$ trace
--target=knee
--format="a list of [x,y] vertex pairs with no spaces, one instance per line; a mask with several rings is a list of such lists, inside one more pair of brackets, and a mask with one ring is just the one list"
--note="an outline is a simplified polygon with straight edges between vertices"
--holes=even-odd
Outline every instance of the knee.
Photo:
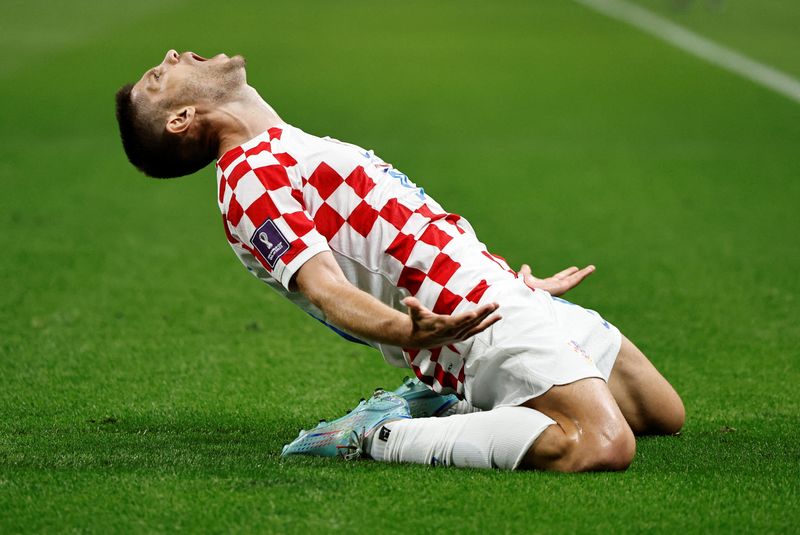
[[603,471],[625,471],[630,465],[635,455],[636,447],[635,438],[632,431],[625,426],[611,431],[599,432],[585,432],[578,440],[574,440],[564,449],[566,462],[564,466],[565,471],[574,472]]
[[633,460],[636,450],[636,443],[634,435],[630,428],[626,427],[611,434],[604,434],[600,436],[589,437],[584,457],[579,463],[580,471],[624,471],[629,467]]
[[670,416],[664,428],[666,434],[676,434],[681,430],[685,422],[686,413],[685,412],[685,407],[680,397],[676,392],[675,397],[676,399]]
[[620,471],[629,468],[635,454],[636,445],[633,433],[627,425],[621,425],[609,430],[599,432],[584,430],[584,432],[567,432],[559,426],[551,426],[543,435],[544,440],[535,443],[536,451],[531,450],[520,468],[553,470],[567,472],[606,471]]
[[679,396],[676,394],[674,402],[668,411],[665,412],[659,423],[661,434],[676,434],[681,430],[685,422],[685,408],[683,403]]
[[682,428],[685,422],[685,407],[680,397],[675,392],[669,402],[664,404],[658,412],[650,417],[645,430],[644,434],[673,435],[679,432]]

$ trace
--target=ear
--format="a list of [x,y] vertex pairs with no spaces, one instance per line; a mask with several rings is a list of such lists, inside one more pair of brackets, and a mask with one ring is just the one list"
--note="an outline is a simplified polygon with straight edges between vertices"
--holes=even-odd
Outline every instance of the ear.
[[176,111],[169,115],[166,127],[167,131],[174,134],[178,134],[186,132],[194,121],[196,112],[195,108],[192,106],[187,106]]

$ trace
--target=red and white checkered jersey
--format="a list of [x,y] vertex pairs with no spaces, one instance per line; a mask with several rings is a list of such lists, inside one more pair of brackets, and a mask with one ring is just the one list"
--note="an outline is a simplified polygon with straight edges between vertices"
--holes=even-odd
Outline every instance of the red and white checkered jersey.
[[[287,124],[272,128],[226,153],[217,161],[218,195],[226,236],[241,261],[253,274],[326,325],[324,314],[290,286],[292,278],[306,261],[321,252],[330,250],[349,282],[397,310],[406,311],[400,300],[411,294],[436,313],[451,314],[474,308],[491,284],[517,277],[502,258],[489,253],[464,218],[447,212],[403,174],[367,150],[326,137],[319,138]],[[412,368],[417,376],[436,391],[463,395],[464,359],[471,346],[471,341],[432,350],[409,350],[368,341],[363,342],[379,349],[390,364]],[[352,341],[359,341],[352,334],[333,328]]]

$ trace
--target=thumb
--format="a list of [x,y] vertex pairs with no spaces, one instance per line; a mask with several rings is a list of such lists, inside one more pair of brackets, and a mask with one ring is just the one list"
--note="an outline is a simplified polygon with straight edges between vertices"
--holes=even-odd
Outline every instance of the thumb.
[[408,296],[401,301],[408,309],[409,314],[415,317],[419,315],[421,311],[422,306],[418,299],[414,297]]
[[416,297],[409,296],[401,301],[404,305],[408,307],[408,314],[411,318],[411,321],[416,322],[421,320],[425,309]]

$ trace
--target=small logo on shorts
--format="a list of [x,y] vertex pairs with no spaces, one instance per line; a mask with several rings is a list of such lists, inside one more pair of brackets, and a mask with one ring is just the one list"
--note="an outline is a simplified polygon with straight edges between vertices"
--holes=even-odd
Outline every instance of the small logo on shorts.
[[575,341],[571,340],[568,345],[572,350],[580,355],[590,362],[594,362],[593,361],[589,354]]
[[250,240],[252,244],[259,252],[270,267],[274,268],[277,262],[289,249],[289,242],[280,231],[271,219],[267,219],[254,233]]
[[390,435],[391,431],[390,429],[384,426],[383,425],[379,433],[379,440],[386,442],[387,442]]

